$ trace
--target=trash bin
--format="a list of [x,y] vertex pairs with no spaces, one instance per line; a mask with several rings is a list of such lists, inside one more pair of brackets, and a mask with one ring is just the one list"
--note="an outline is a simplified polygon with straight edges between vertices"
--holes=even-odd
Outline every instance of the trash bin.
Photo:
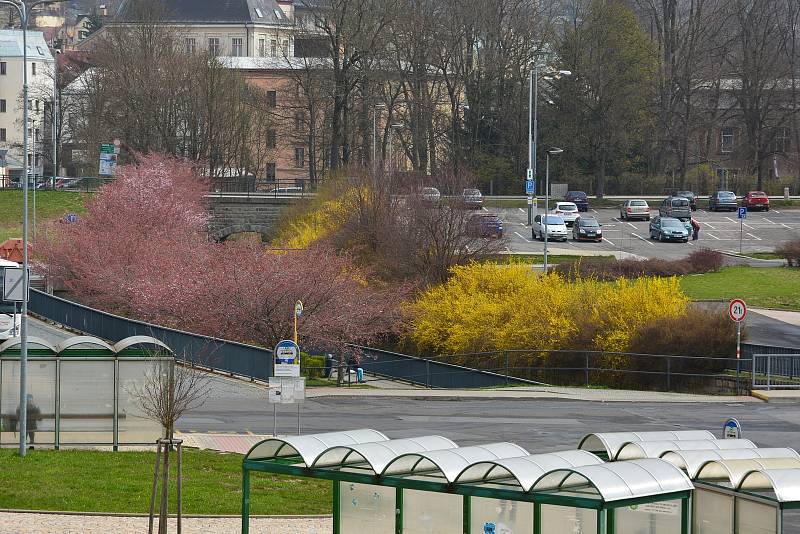
[[364,373],[363,368],[359,367],[356,370],[357,382],[360,383],[364,383]]
[[332,370],[334,366],[334,360],[332,354],[326,354],[325,359],[323,373],[323,378],[330,378],[332,374]]

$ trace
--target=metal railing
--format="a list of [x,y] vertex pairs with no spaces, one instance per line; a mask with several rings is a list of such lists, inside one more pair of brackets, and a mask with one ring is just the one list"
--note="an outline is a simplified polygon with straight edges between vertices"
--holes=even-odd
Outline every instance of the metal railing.
[[239,177],[219,177],[210,179],[210,191],[208,196],[240,195],[266,197],[304,197],[313,196],[316,189],[317,183],[305,178],[276,179],[274,180],[260,179],[253,176],[243,176]]
[[793,354],[753,354],[752,389],[800,389],[800,352]]

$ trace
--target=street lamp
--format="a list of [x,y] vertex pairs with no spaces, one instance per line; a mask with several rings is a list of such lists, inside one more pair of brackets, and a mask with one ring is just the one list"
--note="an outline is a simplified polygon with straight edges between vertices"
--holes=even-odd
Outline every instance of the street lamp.
[[[535,62],[530,72],[529,85],[529,123],[528,150],[529,160],[527,178],[535,181],[537,176],[537,163],[536,159],[538,128],[538,91],[539,67]],[[558,70],[551,76],[544,77],[547,79],[557,79],[563,76],[568,76],[573,73],[568,70]],[[532,205],[528,203],[528,226],[532,225]]]
[[404,123],[391,123],[389,131],[388,148],[389,170],[391,173],[394,169],[392,144],[393,146],[393,137],[392,135],[393,131],[404,127]]
[[0,5],[8,5],[16,9],[20,17],[23,35],[23,178],[23,284],[24,297],[22,304],[20,328],[20,364],[19,437],[19,456],[26,456],[27,418],[27,316],[28,311],[27,294],[29,285],[28,230],[28,124],[28,84],[27,37],[28,13],[38,5],[56,3],[63,0],[40,0],[27,5],[23,2],[17,2],[10,0],[0,0]]
[[376,117],[378,110],[386,109],[386,105],[382,103],[378,103],[373,106],[372,112],[373,116],[372,147],[372,156],[373,178],[374,179],[376,172],[376,164],[377,160],[376,153],[377,136],[376,135]]
[[545,196],[545,208],[544,217],[545,221],[544,228],[544,252],[543,256],[544,272],[546,274],[548,270],[548,221],[549,216],[548,212],[549,208],[549,157],[552,155],[562,154],[563,149],[555,147],[551,147],[546,154],[546,173]]

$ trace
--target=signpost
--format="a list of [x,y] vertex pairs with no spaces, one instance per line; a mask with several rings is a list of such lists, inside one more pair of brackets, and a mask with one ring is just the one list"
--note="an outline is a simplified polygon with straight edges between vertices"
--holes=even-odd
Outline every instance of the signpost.
[[740,439],[742,434],[741,424],[734,418],[729,418],[725,423],[723,427],[723,439]]
[[305,401],[305,389],[306,377],[269,377],[268,398],[269,403],[273,405],[273,436],[277,436],[277,404],[297,404],[297,432],[300,436],[301,425],[300,406]]
[[99,173],[100,176],[110,177],[114,176],[117,164],[117,159],[119,150],[120,149],[113,144],[107,143],[102,143],[100,150]]
[[529,227],[532,223],[533,196],[535,193],[535,180],[533,177],[533,169],[528,169],[527,178],[525,182],[525,190],[527,198],[528,211],[528,225]]
[[273,376],[278,377],[300,377],[300,348],[293,340],[283,340],[276,345],[274,351],[274,361]]
[[747,217],[747,207],[738,207],[738,217],[740,224],[740,234],[739,253],[742,254],[742,248],[743,226],[743,222]]
[[2,300],[12,302],[27,302],[29,299],[29,292],[26,291],[23,268],[17,267],[5,267],[3,275],[3,296]]
[[[741,347],[741,327],[747,315],[747,307],[745,302],[741,299],[732,299],[729,304],[729,316],[737,325],[737,338],[736,353],[737,363],[736,378],[737,394],[739,394],[739,379],[740,369]],[[750,372],[754,372],[753,368]]]
[[294,343],[297,344],[298,342],[298,329],[297,327],[298,319],[302,314],[303,310],[304,310],[302,301],[297,300],[295,304],[294,315]]

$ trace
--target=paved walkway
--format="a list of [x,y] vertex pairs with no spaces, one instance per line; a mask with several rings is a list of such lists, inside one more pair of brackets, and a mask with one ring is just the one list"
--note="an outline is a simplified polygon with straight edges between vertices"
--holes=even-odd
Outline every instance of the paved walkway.
[[780,321],[796,326],[800,327],[800,312],[779,310],[755,308],[750,308],[750,310],[761,315]]
[[[12,513],[0,512],[0,534],[139,534],[146,533],[148,528],[148,517],[40,514],[34,513]],[[276,518],[252,518],[250,522],[250,532],[254,534],[328,534],[332,532],[332,519],[328,517],[288,518],[274,517]],[[186,534],[234,534],[242,529],[240,518],[184,518],[182,524],[182,532]],[[175,520],[171,519],[169,532],[177,532]]]

